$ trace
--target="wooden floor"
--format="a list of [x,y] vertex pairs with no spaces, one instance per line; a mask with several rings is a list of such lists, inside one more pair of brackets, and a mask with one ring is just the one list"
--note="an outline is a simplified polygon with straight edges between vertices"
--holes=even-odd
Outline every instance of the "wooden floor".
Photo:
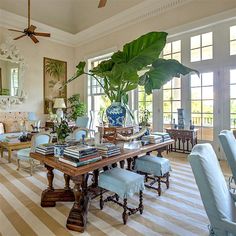
[[[127,235],[134,236],[149,235],[147,236],[174,235],[189,236],[208,235],[207,225],[209,223],[200,198],[198,190],[193,177],[191,169],[186,160],[186,155],[173,153],[168,156],[171,161],[172,169],[170,181],[170,189],[166,191],[163,185],[164,191],[160,198],[154,190],[145,190],[144,195],[144,211],[143,215],[136,214],[130,217],[126,226],[123,225],[121,216],[122,210],[119,206],[109,203],[106,204],[102,212],[99,208],[99,203],[98,198],[92,201],[89,209],[87,231],[82,234],[72,231],[67,230],[65,225],[72,203],[58,203],[56,207],[52,208],[40,208],[40,197],[41,193],[47,186],[46,177],[46,173],[44,169],[38,170],[31,178],[25,170],[17,171],[15,162],[8,164],[5,158],[0,160],[0,235],[14,236],[15,235],[23,235],[27,236],[36,235],[40,235],[44,236],[51,235],[82,235],[103,236],[101,235],[118,236]],[[60,172],[55,172],[55,187],[63,187],[63,179]],[[138,196],[134,196],[129,202],[133,205],[137,205],[138,201]],[[222,162],[223,169],[227,176],[230,174],[228,167]]]

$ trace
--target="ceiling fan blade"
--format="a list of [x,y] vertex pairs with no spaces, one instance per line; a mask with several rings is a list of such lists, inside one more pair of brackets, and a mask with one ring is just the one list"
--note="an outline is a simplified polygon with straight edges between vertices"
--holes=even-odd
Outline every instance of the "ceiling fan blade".
[[37,27],[33,25],[29,25],[31,26],[26,30],[29,32],[33,33],[34,31]]
[[22,35],[18,37],[14,38],[14,40],[17,40],[27,35],[25,34]]
[[32,34],[28,36],[33,40],[34,43],[38,43],[39,42],[37,38],[33,35]]
[[12,29],[7,29],[10,31],[18,32],[25,33],[23,31]]
[[105,6],[107,1],[108,0],[100,0],[99,3],[98,8],[101,8]]
[[38,36],[49,37],[50,37],[50,33],[44,33],[38,32],[34,32],[34,35]]

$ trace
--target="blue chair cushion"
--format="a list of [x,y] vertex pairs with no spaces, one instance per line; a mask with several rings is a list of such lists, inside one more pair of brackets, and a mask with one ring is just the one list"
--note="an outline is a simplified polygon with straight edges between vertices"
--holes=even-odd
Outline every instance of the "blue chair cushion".
[[27,149],[22,149],[18,151],[17,152],[17,159],[30,159],[30,156],[31,148],[25,148]]
[[165,158],[151,155],[146,155],[141,157],[140,157],[135,160],[135,170],[139,171],[156,176],[162,176],[168,172],[171,171],[171,168],[169,160]]
[[138,174],[127,170],[116,167],[111,169],[104,172],[99,175],[99,179],[98,186],[118,194],[119,197],[124,198],[132,197],[135,193],[145,189],[144,184],[144,176]]

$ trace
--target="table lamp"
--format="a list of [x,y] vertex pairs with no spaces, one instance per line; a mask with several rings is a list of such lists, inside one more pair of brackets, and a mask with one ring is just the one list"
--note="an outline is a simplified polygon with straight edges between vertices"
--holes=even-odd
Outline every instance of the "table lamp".
[[59,119],[63,119],[63,110],[61,109],[66,108],[66,106],[63,98],[56,98],[54,102],[54,106],[52,107],[57,108],[56,115],[57,113],[57,118]]

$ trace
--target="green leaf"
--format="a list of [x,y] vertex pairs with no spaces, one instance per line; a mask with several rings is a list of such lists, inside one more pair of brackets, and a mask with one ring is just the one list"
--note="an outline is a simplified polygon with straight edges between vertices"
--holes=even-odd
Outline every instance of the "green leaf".
[[125,58],[124,62],[129,64],[131,66],[137,70],[141,70],[144,67],[150,64],[155,60],[158,59],[159,56],[165,45],[166,41],[167,33],[165,32],[150,32],[127,44],[123,46],[123,54],[125,54],[119,57],[121,58]]
[[92,73],[97,76],[101,77],[102,78],[106,76],[109,76],[112,69],[114,65],[114,62],[110,59],[111,60],[107,60],[103,61],[98,65],[91,70],[89,71]]
[[141,76],[139,81],[139,85],[144,85],[145,87],[145,91],[147,94],[151,94],[153,89],[160,89],[163,85],[174,77],[180,77],[180,75],[186,75],[190,73],[191,72],[197,73],[199,75],[198,71],[187,67],[183,65],[176,60],[171,59],[167,60],[163,59],[158,59],[152,64],[152,68],[148,71],[142,76]]
[[67,81],[63,86],[64,86],[77,78],[85,73],[84,69],[85,69],[86,62],[82,61],[76,66],[77,69],[75,75],[74,75],[68,80]]

